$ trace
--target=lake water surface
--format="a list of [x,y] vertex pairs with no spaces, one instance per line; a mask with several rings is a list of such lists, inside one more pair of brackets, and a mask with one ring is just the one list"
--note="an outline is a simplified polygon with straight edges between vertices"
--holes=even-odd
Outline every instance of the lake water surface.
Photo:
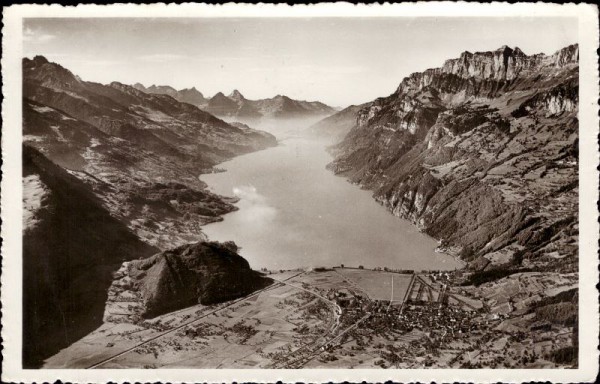
[[385,267],[416,270],[439,269],[450,270],[461,266],[452,256],[434,252],[438,242],[419,232],[411,223],[394,216],[371,197],[372,192],[363,190],[324,168],[332,159],[326,150],[327,141],[303,136],[302,131],[309,125],[305,122],[299,124],[273,123],[255,127],[269,131],[277,137],[280,143],[277,147],[237,157],[218,166],[228,171],[221,173],[201,175],[201,179],[207,183],[210,190],[221,195],[239,197],[238,211],[224,215],[224,221],[202,227],[210,239],[221,241],[233,240],[241,247],[240,254],[248,260],[252,268],[289,269],[300,267],[334,266],[342,264],[346,266]]

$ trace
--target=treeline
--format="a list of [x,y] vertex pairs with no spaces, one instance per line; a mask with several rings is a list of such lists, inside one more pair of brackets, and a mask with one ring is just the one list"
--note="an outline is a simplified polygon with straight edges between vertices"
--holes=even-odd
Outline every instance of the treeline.
[[578,364],[578,349],[572,346],[564,347],[550,353],[547,357],[550,360],[558,364]]
[[524,268],[520,269],[494,269],[479,271],[475,272],[468,277],[461,285],[465,286],[472,285],[478,286],[485,283],[498,280],[516,273],[528,272],[532,272],[533,270],[529,268]]
[[577,288],[561,292],[554,296],[544,298],[530,307],[528,313],[535,313],[535,317],[537,321],[544,321],[565,326],[572,327],[576,326],[578,319],[578,290]]
[[542,307],[548,305],[566,302],[572,303],[576,304],[578,300],[578,288],[574,288],[569,290],[563,291],[557,294],[557,295],[545,297],[540,300],[532,305],[529,311],[531,313],[537,308]]

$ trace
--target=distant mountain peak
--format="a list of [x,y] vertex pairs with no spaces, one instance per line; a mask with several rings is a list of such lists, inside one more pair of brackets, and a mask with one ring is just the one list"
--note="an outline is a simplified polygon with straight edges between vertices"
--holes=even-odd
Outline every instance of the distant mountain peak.
[[185,96],[192,97],[196,97],[202,100],[204,100],[204,95],[194,87],[186,89],[184,89],[180,90],[179,93]]
[[522,50],[518,47],[516,47],[512,48],[507,45],[503,45],[494,52],[496,52],[511,56],[526,56]]
[[34,55],[33,61],[38,65],[49,63],[49,62],[45,56],[40,55],[36,55],[35,57]]
[[141,91],[147,91],[147,88],[142,84],[138,82],[134,84],[133,87]]
[[153,85],[147,89],[154,90],[159,90],[167,92],[176,92],[178,91],[174,88],[170,86],[166,85]]
[[153,94],[165,94],[170,96],[174,98],[179,101],[191,104],[196,106],[203,105],[206,101],[205,96],[194,87],[185,89],[177,90],[173,87],[166,85],[162,85],[158,86],[154,84],[147,88],[141,83],[136,83],[132,87],[143,92]]
[[35,78],[43,85],[50,88],[71,88],[76,86],[81,83],[81,79],[75,76],[72,72],[58,64],[53,62],[49,62],[44,56],[37,55],[32,59],[24,58],[22,62],[24,71],[27,71],[28,77],[31,79]]
[[228,97],[235,100],[244,100],[245,98],[238,89],[234,89],[230,95]]

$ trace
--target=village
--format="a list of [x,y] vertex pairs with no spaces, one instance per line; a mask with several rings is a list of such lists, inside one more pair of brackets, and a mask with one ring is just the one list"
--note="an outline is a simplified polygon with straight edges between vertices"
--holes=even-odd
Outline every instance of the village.
[[[204,368],[227,366],[241,368],[342,368],[503,367],[569,367],[576,330],[573,319],[565,315],[557,320],[547,314],[554,308],[567,309],[577,285],[576,276],[564,276],[552,280],[535,273],[525,273],[478,285],[469,285],[470,272],[461,271],[420,272],[341,267],[283,271],[262,271],[274,280],[273,284],[244,298],[209,306],[197,305],[150,319],[142,319],[139,315],[140,297],[130,290],[126,277],[111,286],[104,326],[46,361],[49,367],[113,368],[120,367],[173,367],[194,366]],[[518,304],[526,300],[534,303],[527,307]]]

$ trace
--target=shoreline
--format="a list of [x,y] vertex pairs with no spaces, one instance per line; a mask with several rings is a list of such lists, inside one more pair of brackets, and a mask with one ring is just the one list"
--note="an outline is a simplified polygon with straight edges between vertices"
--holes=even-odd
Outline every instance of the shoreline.
[[[446,255],[450,257],[460,265],[460,270],[467,268],[468,263],[461,259],[459,255],[455,252],[451,251],[447,248],[441,248],[440,246],[443,239],[438,239],[422,231],[417,224],[405,218],[395,215],[384,202],[371,195],[371,199],[376,202],[388,212],[392,216],[407,223],[412,227],[413,227],[422,235],[436,242],[438,245],[434,250],[435,253]],[[361,190],[372,192],[372,189],[366,188],[362,184],[353,182],[344,176],[343,172],[338,174],[328,166],[332,163],[327,163],[326,169],[334,176],[342,178],[349,184],[357,187]],[[327,152],[330,156],[332,155],[328,152]]]
[[[465,269],[467,263],[462,260],[455,254],[439,248],[441,241],[423,232],[411,221],[395,215],[388,209],[386,209],[385,215],[391,215],[403,221],[408,226],[421,236],[425,236],[433,242],[431,252],[432,257],[436,259],[434,266],[427,268],[418,268],[418,270],[426,272],[429,271],[452,271]],[[201,177],[206,174],[199,174],[199,179],[207,185],[207,189],[216,194],[226,201],[229,199],[237,199],[236,204],[241,199],[232,197],[216,192],[213,186],[206,180]],[[393,267],[392,264],[384,264],[380,265],[370,265],[369,268],[374,270],[378,268],[384,269],[385,268],[392,270],[402,270],[402,266]],[[323,167],[331,177],[340,176],[327,167],[328,163],[326,161]],[[335,265],[324,263],[319,265],[319,267],[333,268],[338,267],[340,262],[336,260]],[[314,262],[313,265],[302,265],[291,269],[293,270],[297,268],[306,270],[314,268]],[[333,157],[327,150],[328,144],[322,148],[327,155],[329,162]],[[378,202],[381,207],[384,205],[371,195],[366,198],[372,201]],[[270,268],[263,265],[258,265],[255,267],[259,270],[266,267],[268,269],[278,270],[281,268]],[[264,149],[276,148],[282,145],[282,140],[277,138],[277,146],[270,147]],[[226,172],[230,171],[226,165],[219,168]],[[227,161],[231,161],[247,154],[243,154]],[[446,267],[448,261],[454,265],[451,267]],[[228,212],[222,216],[223,220],[217,222],[222,222],[227,214],[232,212]],[[344,180],[346,183],[355,184],[346,179]],[[214,240],[214,236],[207,236],[208,238]],[[367,189],[359,187],[358,189],[366,191]],[[263,150],[248,153],[248,155],[253,153],[262,151]],[[235,242],[235,236],[231,239]],[[282,139],[287,141],[288,138]],[[348,260],[352,263],[355,261]],[[222,165],[228,162],[223,162]],[[291,138],[297,138],[296,136]],[[358,268],[358,264],[355,266]]]

